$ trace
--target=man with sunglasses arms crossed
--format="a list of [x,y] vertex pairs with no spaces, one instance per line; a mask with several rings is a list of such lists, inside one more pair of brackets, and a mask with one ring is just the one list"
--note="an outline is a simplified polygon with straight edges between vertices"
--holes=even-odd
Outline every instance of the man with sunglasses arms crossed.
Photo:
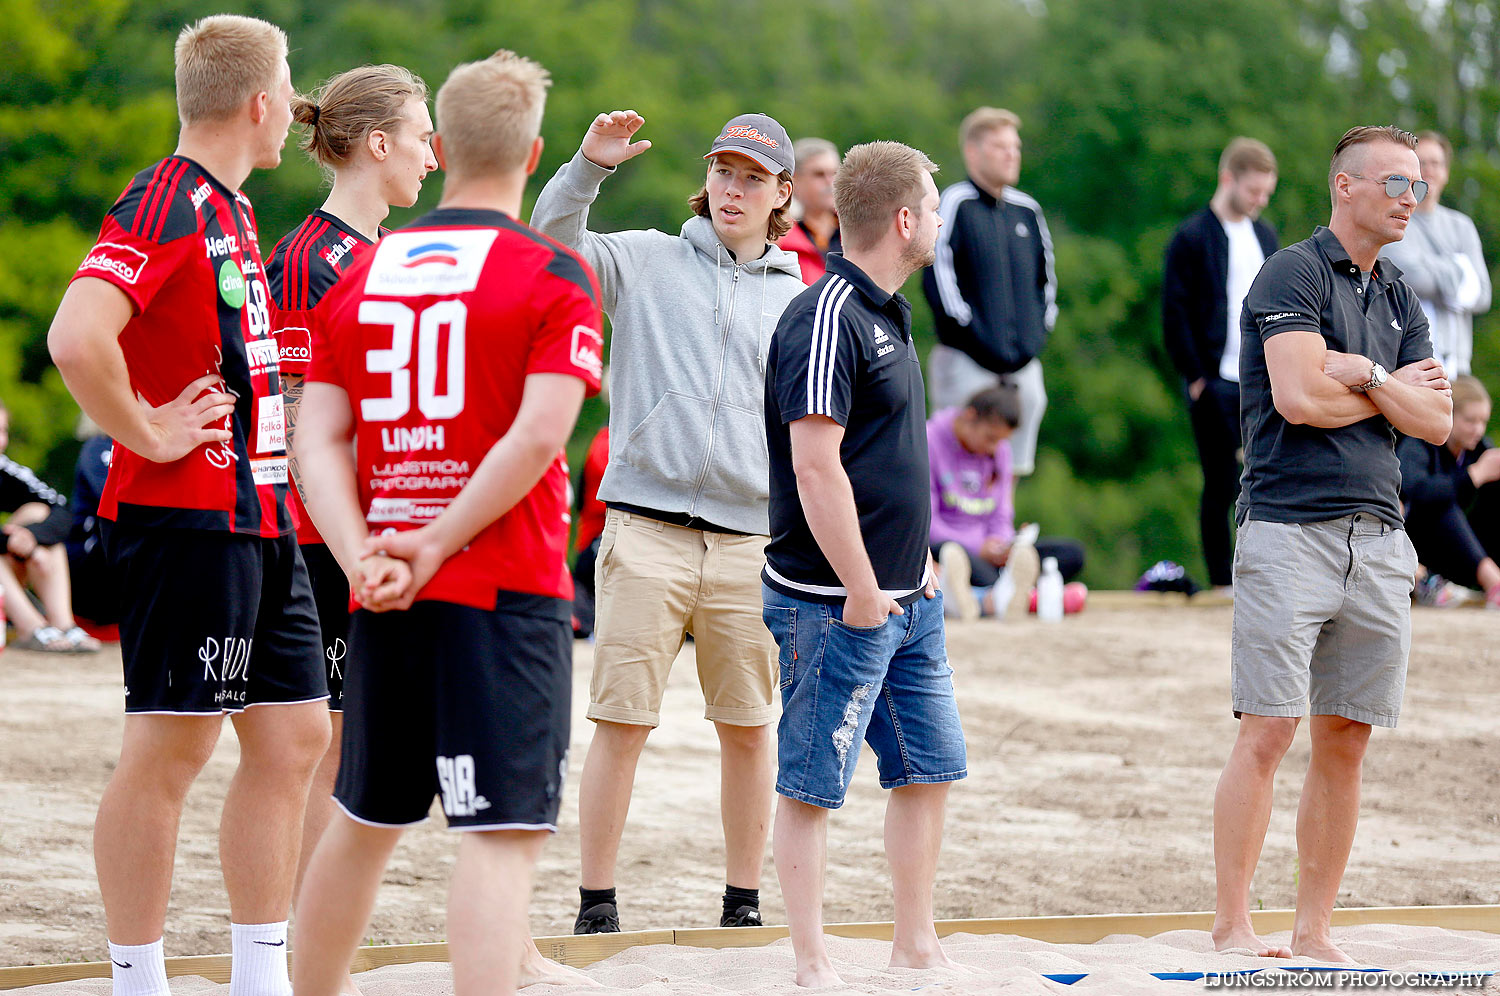
[[[1217,948],[1336,964],[1353,963],[1332,939],[1330,919],[1357,824],[1362,763],[1372,726],[1396,726],[1410,646],[1410,602],[1416,556],[1404,530],[1394,443],[1397,431],[1439,444],[1451,430],[1449,381],[1433,354],[1427,319],[1396,266],[1377,257],[1382,246],[1401,240],[1413,211],[1426,194],[1412,135],[1393,127],[1357,127],[1343,135],[1330,162],[1331,222],[1267,260],[1248,292],[1241,315],[1241,412],[1246,467],[1239,501],[1231,675],[1233,710],[1242,723],[1213,802],[1217,896],[1213,937]],[[1290,948],[1269,944],[1254,935],[1249,912],[1249,889],[1269,822],[1273,778],[1303,716],[1310,712],[1312,748],[1297,824],[1299,879]]]

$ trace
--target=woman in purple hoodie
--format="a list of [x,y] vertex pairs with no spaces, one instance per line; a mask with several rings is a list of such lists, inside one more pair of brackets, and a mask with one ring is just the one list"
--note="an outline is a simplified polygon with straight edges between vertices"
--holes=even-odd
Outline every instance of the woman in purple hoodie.
[[1013,386],[1001,385],[977,392],[963,407],[940,410],[927,423],[932,505],[931,546],[940,566],[948,611],[966,620],[984,615],[1017,616],[1024,613],[1043,558],[1055,557],[1064,580],[1072,579],[1083,567],[1084,550],[1076,541],[1050,538],[1037,540],[1035,528],[1023,529],[1018,536],[1014,521],[1014,479],[1009,438],[1020,422],[1020,401]]

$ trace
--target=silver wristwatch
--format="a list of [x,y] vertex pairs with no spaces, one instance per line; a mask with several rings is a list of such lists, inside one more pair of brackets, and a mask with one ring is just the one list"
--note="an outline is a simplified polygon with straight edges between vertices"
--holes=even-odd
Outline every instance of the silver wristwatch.
[[1388,373],[1381,364],[1372,361],[1371,378],[1366,382],[1352,389],[1359,392],[1366,392],[1383,386],[1389,377]]

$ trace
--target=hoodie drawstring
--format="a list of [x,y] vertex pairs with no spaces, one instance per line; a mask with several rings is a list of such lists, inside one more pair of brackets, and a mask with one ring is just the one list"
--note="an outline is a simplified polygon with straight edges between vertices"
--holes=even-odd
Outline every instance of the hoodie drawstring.
[[722,244],[716,241],[715,291],[716,291],[714,315],[715,327],[719,328],[720,302],[721,285],[719,281],[719,277],[722,266]]
[[766,371],[768,356],[768,349],[764,334],[764,328],[766,285],[770,268],[769,266],[763,266],[762,292],[759,311],[759,320],[757,337],[758,341],[758,361],[760,370],[763,375]]

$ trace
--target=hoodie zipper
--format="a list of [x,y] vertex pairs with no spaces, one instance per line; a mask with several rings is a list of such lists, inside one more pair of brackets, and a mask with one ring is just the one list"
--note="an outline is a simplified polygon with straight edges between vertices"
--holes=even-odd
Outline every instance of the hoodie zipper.
[[721,403],[727,357],[727,346],[734,313],[737,288],[741,268],[739,263],[732,263],[733,276],[730,297],[721,337],[721,347],[719,371],[711,410],[708,440],[703,464],[695,484],[695,488],[689,511],[690,516],[696,516],[697,504],[706,481],[706,476],[710,467],[715,443],[717,416]]

